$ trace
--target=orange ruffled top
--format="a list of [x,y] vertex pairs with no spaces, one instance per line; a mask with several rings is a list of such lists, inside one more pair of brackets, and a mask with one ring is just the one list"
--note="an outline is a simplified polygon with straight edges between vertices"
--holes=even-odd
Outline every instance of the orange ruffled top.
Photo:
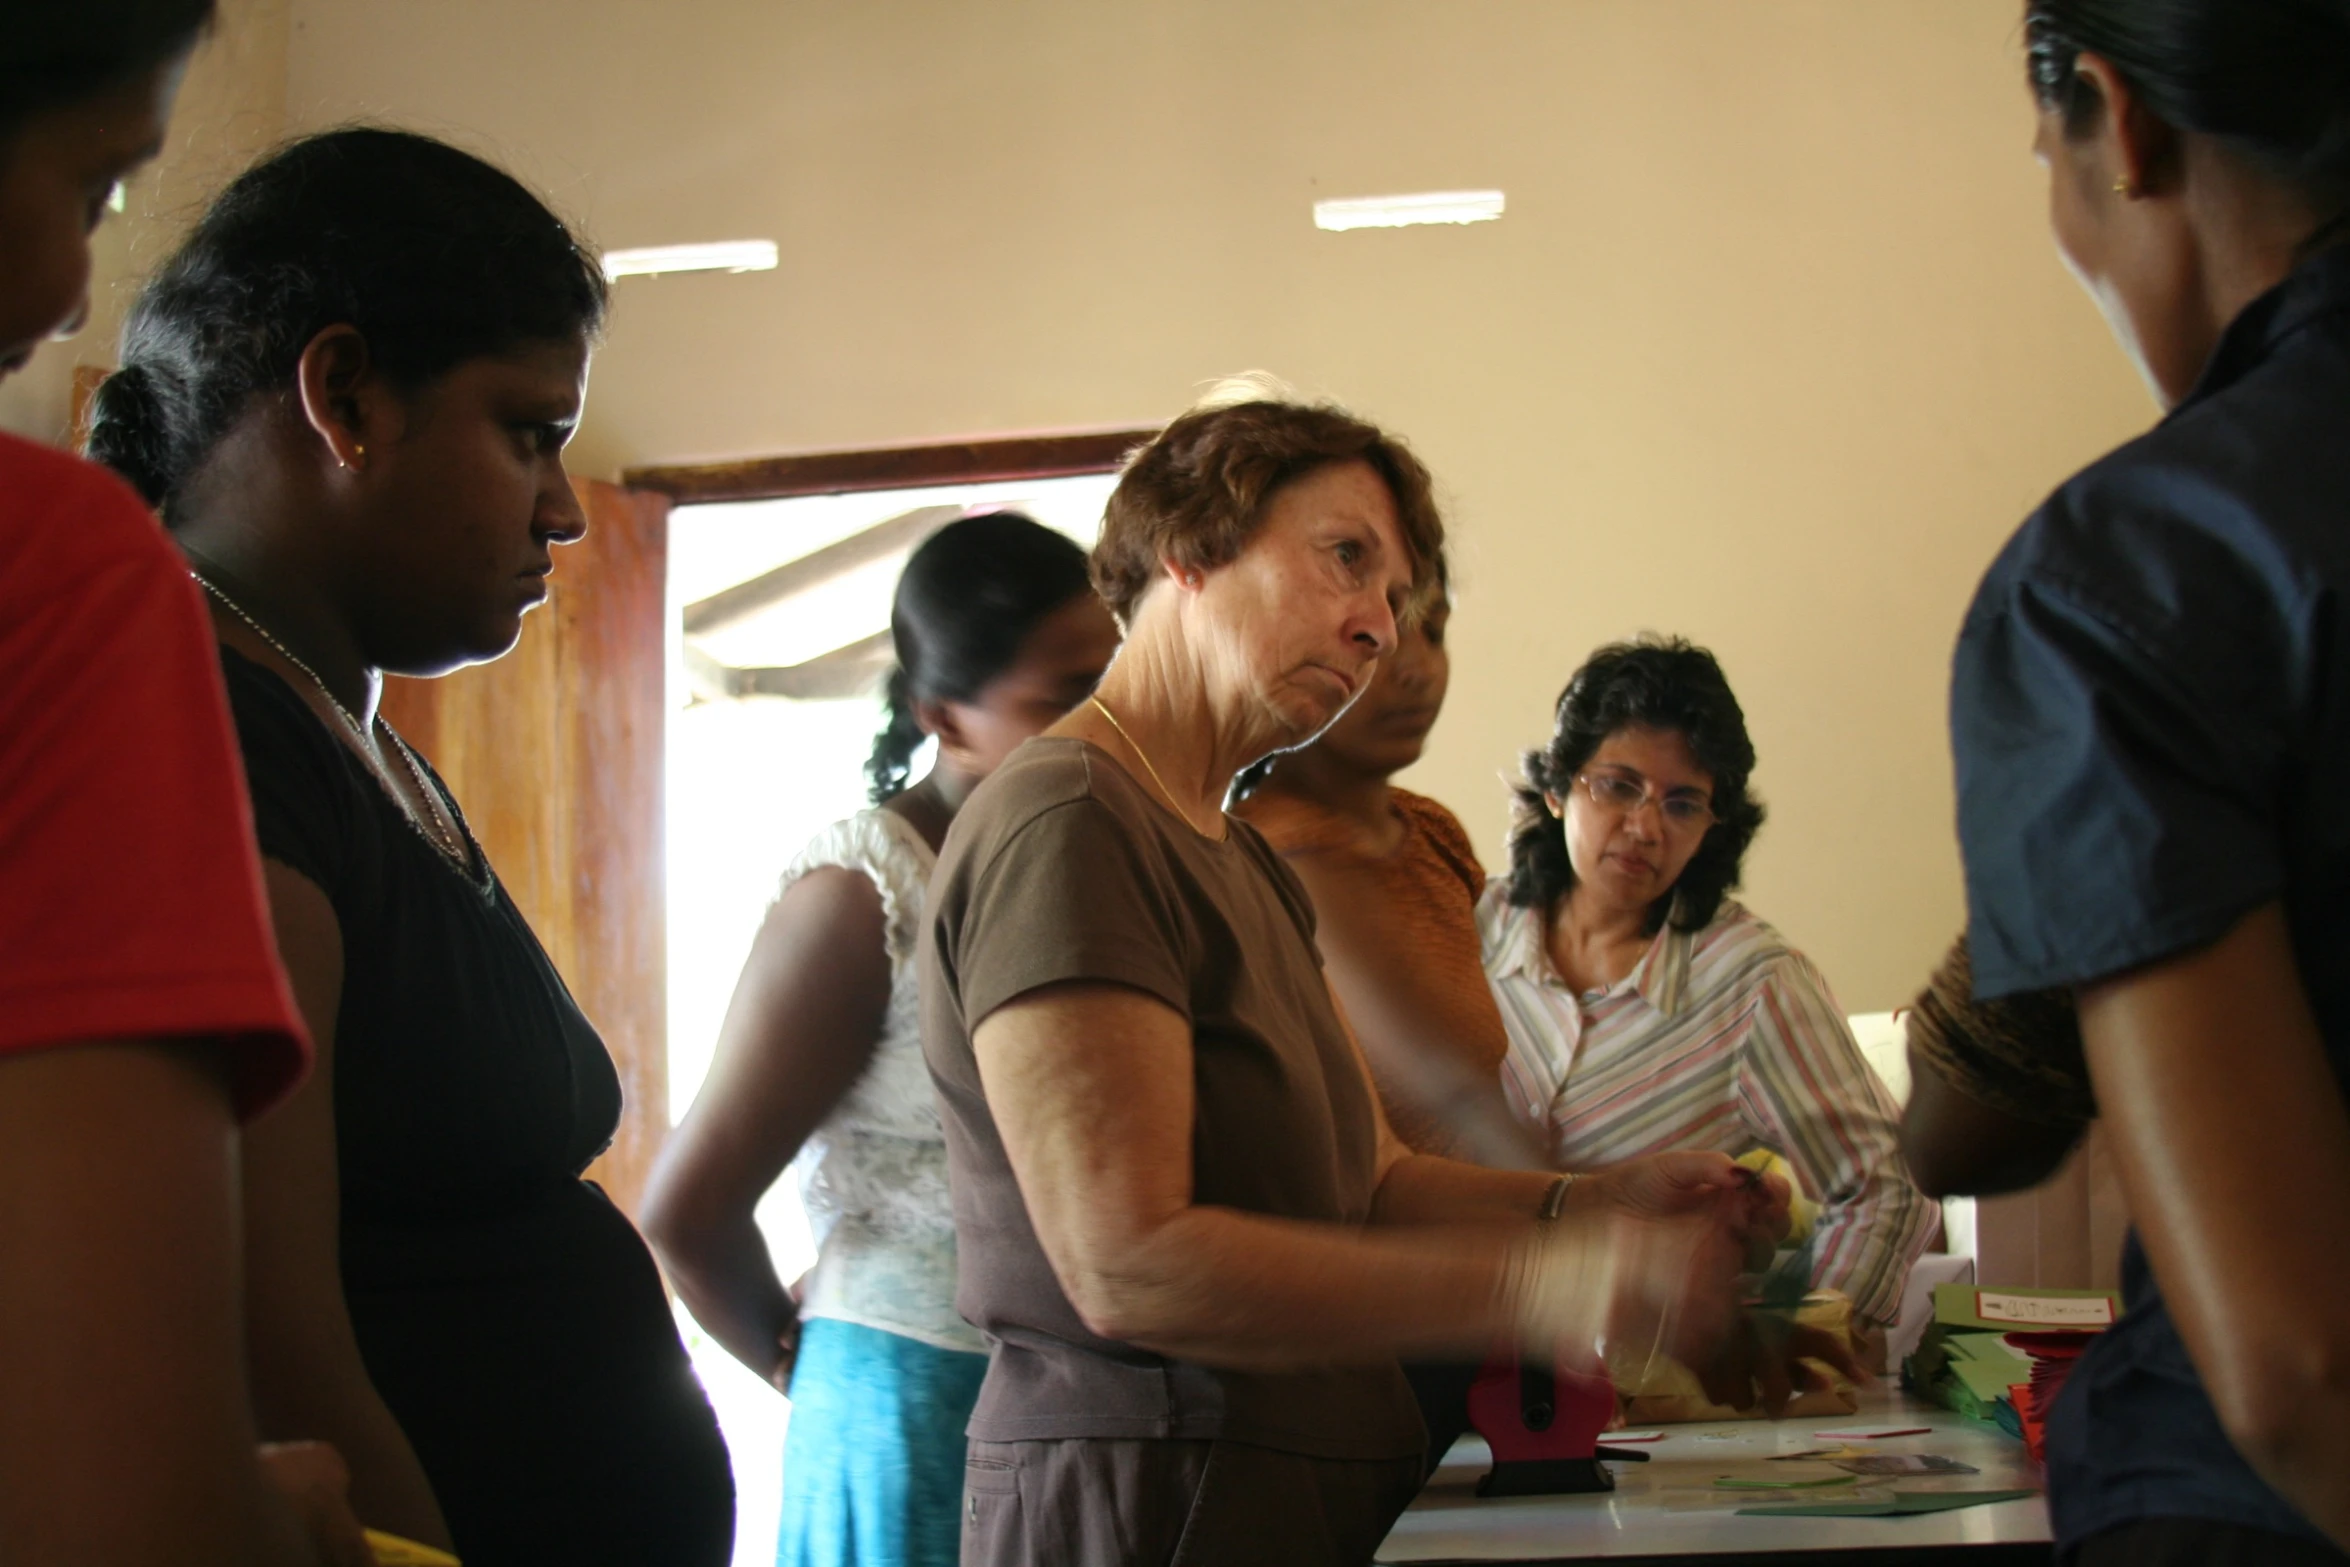
[[[1401,843],[1383,855],[1366,845],[1357,824],[1308,800],[1272,788],[1242,801],[1235,812],[1258,829],[1310,885],[1337,880],[1376,902],[1392,925],[1379,945],[1388,953],[1410,956],[1424,1014],[1441,1021],[1420,1044],[1448,1052],[1460,1065],[1497,1082],[1508,1041],[1484,968],[1474,910],[1486,876],[1464,829],[1452,812],[1435,800],[1397,788],[1391,790],[1392,805],[1405,830]],[[1450,1153],[1450,1141],[1441,1126],[1385,1078],[1372,1051],[1373,1072],[1388,1119],[1399,1137],[1418,1152]]]

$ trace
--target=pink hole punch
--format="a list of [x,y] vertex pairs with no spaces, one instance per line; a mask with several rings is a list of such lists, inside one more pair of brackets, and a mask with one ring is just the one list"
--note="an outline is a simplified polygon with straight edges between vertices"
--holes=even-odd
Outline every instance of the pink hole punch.
[[1470,1390],[1468,1404],[1471,1423],[1492,1449],[1493,1467],[1475,1486],[1479,1497],[1498,1497],[1608,1491],[1616,1485],[1608,1461],[1648,1461],[1648,1452],[1600,1445],[1598,1438],[1616,1413],[1616,1392],[1609,1377],[1522,1362],[1512,1355],[1498,1355],[1488,1361]]

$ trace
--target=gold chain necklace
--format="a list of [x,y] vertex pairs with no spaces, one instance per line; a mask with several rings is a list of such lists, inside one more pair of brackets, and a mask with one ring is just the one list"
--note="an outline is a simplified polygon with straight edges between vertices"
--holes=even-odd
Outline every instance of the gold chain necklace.
[[[224,591],[200,573],[192,570],[190,574],[204,591],[233,614],[285,660],[309,679],[360,745],[363,756],[371,757],[380,776],[382,767],[379,755],[370,756],[366,728],[336,697],[317,672]],[[375,720],[394,746],[418,792],[419,804],[432,820],[429,835],[405,809],[401,814],[445,856],[463,866],[468,860],[463,847],[443,823],[439,796],[427,781],[417,760],[406,743],[378,713]]]
[[1199,828],[1161,777],[1147,753],[1126,730],[1117,717],[1098,696],[1089,697],[1090,704],[1097,709],[1141,762],[1149,777],[1174,811],[1195,833],[1203,837],[1210,836]]

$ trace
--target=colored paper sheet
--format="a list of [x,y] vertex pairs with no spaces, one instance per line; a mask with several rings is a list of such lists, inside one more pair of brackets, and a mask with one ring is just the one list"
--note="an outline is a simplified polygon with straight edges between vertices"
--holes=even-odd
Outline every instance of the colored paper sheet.
[[1844,1474],[1823,1478],[1761,1479],[1725,1476],[1716,1479],[1713,1483],[1716,1488],[1747,1490],[1780,1490],[1813,1489],[1856,1484],[1856,1476]]
[[1870,1454],[1832,1460],[1838,1467],[1857,1475],[1975,1474],[1981,1472],[1977,1467],[1941,1454]]
[[1826,1517],[1879,1517],[1924,1514],[2026,1498],[2039,1494],[2026,1488],[2004,1490],[1905,1492],[1878,1498],[1826,1499],[1761,1504],[1737,1509],[1738,1516]]

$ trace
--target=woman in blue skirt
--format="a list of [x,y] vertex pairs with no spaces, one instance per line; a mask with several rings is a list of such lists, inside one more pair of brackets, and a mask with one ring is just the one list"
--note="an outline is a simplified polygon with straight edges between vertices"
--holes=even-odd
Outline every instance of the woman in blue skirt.
[[[1088,696],[1118,643],[1116,625],[1092,589],[1080,547],[1022,515],[993,512],[952,522],[915,551],[896,590],[891,622],[899,663],[889,682],[888,717],[868,765],[874,806],[822,831],[790,866],[740,977],[705,1086],[667,1146],[644,1197],[643,1226],[696,1320],[736,1357],[789,1395],[778,1567],[952,1567],[958,1553],[965,1428],[986,1365],[985,1342],[955,1311],[955,1251],[943,1137],[920,1044],[915,964],[928,875],[959,804],[1004,758]],[[788,1290],[774,1270],[753,1209],[795,1159],[820,1256],[810,1273]],[[910,760],[927,737],[937,739],[937,763],[909,788]]]

